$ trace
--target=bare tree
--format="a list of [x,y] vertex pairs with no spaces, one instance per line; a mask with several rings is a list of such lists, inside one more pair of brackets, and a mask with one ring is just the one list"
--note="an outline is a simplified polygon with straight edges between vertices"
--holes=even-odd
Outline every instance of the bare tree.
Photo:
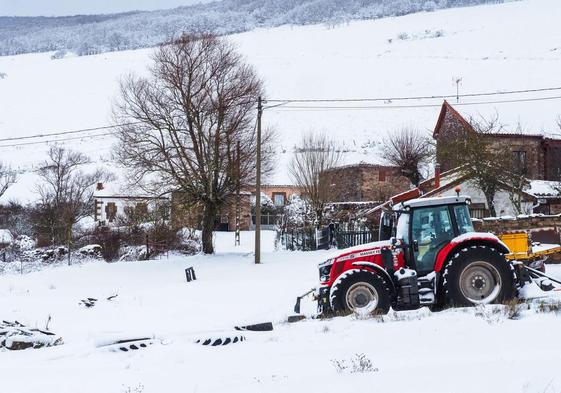
[[298,145],[289,165],[288,171],[292,181],[302,190],[304,196],[308,201],[315,213],[318,224],[321,223],[325,203],[329,200],[329,196],[331,185],[324,182],[320,181],[320,175],[325,171],[337,166],[341,159],[341,152],[337,147],[334,141],[329,138],[326,134],[309,132],[303,136],[299,145]]
[[412,128],[404,128],[399,131],[388,136],[382,148],[382,153],[385,160],[392,165],[399,167],[402,175],[411,181],[411,183],[417,187],[423,178],[421,171],[422,167],[429,163],[433,155],[433,146],[429,137]]
[[86,167],[90,165],[91,161],[86,155],[58,146],[52,146],[48,153],[48,159],[42,163],[37,172],[42,181],[37,187],[37,192],[40,197],[40,206],[37,213],[38,223],[42,230],[47,230],[53,242],[57,243],[70,241],[72,237],[72,228],[80,219],[93,215],[93,194],[96,183],[111,180],[113,176],[103,169],[96,169],[90,172],[85,171]]
[[[202,206],[202,240],[204,253],[213,253],[212,234],[220,211],[229,197],[235,193],[238,183],[242,189],[251,187],[254,183],[256,155],[255,122],[257,98],[263,94],[262,82],[251,67],[245,63],[232,44],[224,39],[209,35],[187,35],[158,47],[154,55],[149,78],[130,76],[122,80],[120,98],[115,107],[115,118],[120,123],[135,123],[120,127],[118,135],[120,141],[115,153],[120,163],[129,169],[132,182],[143,185],[150,191],[161,194],[173,190],[181,191],[187,204]],[[269,173],[272,167],[272,154],[264,154],[263,173]],[[264,134],[262,151],[269,151],[272,134]],[[234,158],[238,141],[240,145],[240,156]],[[235,164],[239,160],[240,166],[238,171]]]
[[521,210],[521,200],[517,200],[517,196],[527,185],[525,174],[515,170],[517,166],[511,154],[505,154],[504,147],[496,145],[493,135],[499,133],[503,128],[496,116],[490,119],[470,119],[471,129],[455,133],[453,138],[439,141],[438,152],[438,159],[458,164],[459,175],[465,175],[484,195],[489,209],[492,216],[496,216],[495,199],[497,192],[504,191],[512,193],[513,203]]
[[5,193],[10,186],[16,182],[17,178],[16,172],[1,162],[0,163],[0,197]]

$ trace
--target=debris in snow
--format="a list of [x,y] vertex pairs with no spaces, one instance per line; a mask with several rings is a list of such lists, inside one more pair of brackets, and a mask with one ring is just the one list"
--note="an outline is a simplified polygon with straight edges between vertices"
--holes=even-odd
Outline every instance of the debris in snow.
[[52,332],[36,329],[35,328],[31,329],[22,324],[17,321],[12,322],[4,321],[0,324],[0,348],[5,348],[11,350],[21,350],[29,348],[33,348],[35,349],[50,346],[54,346],[63,344],[62,338],[57,336]]
[[302,320],[306,319],[306,316],[302,315],[292,315],[288,317],[287,322],[289,323],[293,323],[298,322]]
[[113,352],[125,352],[148,348],[147,347],[154,344],[154,339],[147,337],[142,337],[140,338],[124,339],[104,341],[97,344],[97,347],[100,348],[106,349]]
[[78,251],[78,253],[84,256],[87,256],[101,258],[102,254],[102,247],[98,244],[91,244],[80,248]]
[[[83,299],[78,303],[81,305],[87,307],[85,308],[90,308],[94,306],[98,300],[97,298],[87,297],[89,298]],[[114,294],[112,295],[107,297],[106,299],[107,301],[111,301],[118,297],[118,294]]]
[[86,308],[90,308],[94,306],[97,301],[97,299],[95,298],[89,298],[81,300],[79,304],[85,306]]
[[270,321],[265,323],[260,323],[251,325],[241,326],[235,326],[235,330],[242,331],[272,331],[273,329],[273,325]]
[[247,339],[242,335],[226,335],[221,337],[212,337],[197,339],[194,343],[200,344],[204,346],[223,346],[236,343],[245,341]]

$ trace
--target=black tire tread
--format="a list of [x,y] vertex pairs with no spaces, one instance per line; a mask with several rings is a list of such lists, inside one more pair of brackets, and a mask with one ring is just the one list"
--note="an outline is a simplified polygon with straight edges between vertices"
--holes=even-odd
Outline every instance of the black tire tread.
[[455,284],[464,268],[467,266],[472,259],[476,258],[487,261],[497,268],[503,279],[504,284],[500,294],[493,303],[500,303],[511,299],[516,296],[516,289],[515,285],[516,279],[514,269],[511,263],[505,260],[503,255],[495,248],[484,245],[473,245],[461,249],[454,254],[445,265],[442,276],[441,292],[443,296],[439,299],[448,307],[461,306],[473,306],[473,304],[463,296]]

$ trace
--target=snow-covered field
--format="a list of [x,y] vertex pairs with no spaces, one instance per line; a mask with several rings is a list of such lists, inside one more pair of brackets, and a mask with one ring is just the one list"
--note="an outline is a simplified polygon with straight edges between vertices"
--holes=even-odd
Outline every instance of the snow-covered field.
[[[561,379],[559,375],[561,314],[523,311],[517,320],[508,319],[503,308],[458,309],[431,314],[428,310],[393,313],[383,319],[359,319],[350,317],[327,320],[306,320],[292,325],[285,322],[292,309],[295,296],[316,284],[318,263],[326,258],[329,252],[292,252],[274,251],[274,233],[265,231],[263,265],[254,265],[251,253],[253,233],[243,232],[241,248],[233,247],[233,233],[218,233],[216,240],[218,252],[215,256],[174,257],[149,262],[93,263],[69,267],[59,267],[25,275],[0,275],[0,320],[17,320],[29,326],[43,328],[50,315],[50,329],[64,338],[62,346],[13,352],[0,350],[1,391],[8,393],[55,393],[268,392],[341,392],[345,391],[442,392],[561,392]],[[194,343],[195,339],[233,331],[234,325],[268,321],[275,323],[273,332],[244,332],[247,341],[222,347],[204,347]],[[155,344],[145,349],[128,352],[113,352],[95,346],[105,340],[154,336]],[[189,283],[185,281],[184,268],[194,266],[199,280]],[[79,306],[80,300],[89,297],[100,299],[92,309]],[[353,364],[362,353],[372,364],[357,367],[355,372]],[[310,300],[303,303],[305,313],[313,313],[314,305]],[[551,267],[550,272],[561,278],[561,268]],[[103,299],[114,294],[118,295],[112,302]]]
[[[454,79],[461,78],[460,94],[561,86],[561,38],[558,24],[561,19],[561,3],[556,0],[524,0],[518,2],[452,9],[370,21],[358,21],[331,27],[323,25],[266,29],[230,36],[265,81],[268,99],[382,97],[399,97],[456,94]],[[0,58],[0,73],[7,74],[0,82],[0,138],[15,137],[109,125],[111,102],[116,97],[119,77],[129,72],[143,73],[148,65],[151,49],[51,60],[49,53]],[[264,125],[276,129],[281,138],[278,145],[279,167],[270,182],[285,183],[289,181],[285,168],[300,134],[309,130],[325,131],[339,141],[347,152],[344,159],[346,163],[380,161],[376,144],[386,135],[406,125],[429,131],[434,127],[442,100],[432,99],[348,104],[352,106],[381,106],[385,108],[349,109],[311,109],[278,107],[265,110]],[[519,122],[527,132],[560,133],[554,121],[561,112],[558,98],[545,101],[506,103],[491,103],[457,107],[463,114],[488,116],[497,113],[510,131]],[[43,156],[47,146],[43,144],[3,147],[15,143],[38,142],[34,139],[0,143],[1,159],[23,170],[30,170]],[[83,134],[62,135],[57,138],[84,137],[63,143],[81,150],[100,161],[109,161],[113,137],[105,135],[92,138],[87,136],[105,134],[107,129]],[[28,173],[2,197],[3,201],[16,198],[25,202],[33,198],[34,175]],[[550,92],[461,99],[460,104],[504,100],[561,96],[557,91]],[[428,105],[421,108],[411,106]]]

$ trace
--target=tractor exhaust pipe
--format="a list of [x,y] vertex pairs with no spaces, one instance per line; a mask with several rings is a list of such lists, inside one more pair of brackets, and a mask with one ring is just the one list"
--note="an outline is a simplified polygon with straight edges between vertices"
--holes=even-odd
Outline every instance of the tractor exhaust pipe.
[[294,307],[294,311],[296,314],[300,314],[301,306],[300,308],[301,299],[307,296],[316,290],[316,288],[312,288],[312,289],[302,295],[297,297],[296,302]]

